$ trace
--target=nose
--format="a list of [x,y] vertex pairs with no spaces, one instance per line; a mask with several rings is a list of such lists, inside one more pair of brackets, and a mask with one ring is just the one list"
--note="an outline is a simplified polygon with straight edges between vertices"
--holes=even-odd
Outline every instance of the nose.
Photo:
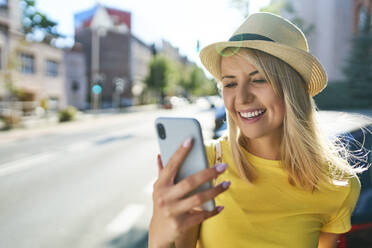
[[238,92],[236,98],[238,104],[245,104],[253,102],[254,98],[255,97],[253,92],[252,91],[250,83],[245,83],[247,84],[242,84],[242,85],[238,90]]

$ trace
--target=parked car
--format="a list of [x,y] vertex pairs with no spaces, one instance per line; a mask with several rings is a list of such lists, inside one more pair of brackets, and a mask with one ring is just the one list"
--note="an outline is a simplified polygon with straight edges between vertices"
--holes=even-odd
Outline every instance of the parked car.
[[[357,153],[356,156],[364,156],[364,160],[360,162],[360,165],[367,166],[372,164],[372,122],[371,118],[365,118],[361,116],[353,115],[343,112],[325,111],[320,113],[321,118],[325,119],[325,123],[336,122],[342,123],[335,128],[333,126],[329,131],[329,136],[338,136],[340,139],[352,153]],[[338,248],[372,248],[372,165],[368,170],[358,175],[361,183],[361,190],[359,198],[351,218],[352,227],[350,231],[339,236]],[[215,123],[214,138],[221,137],[227,130],[226,115],[226,111],[224,107],[215,109]],[[348,121],[340,122],[343,120],[350,120]]]
[[215,138],[221,137],[226,130],[227,129],[226,118],[226,111],[224,105],[215,108],[215,121],[214,134],[213,138],[217,139]]

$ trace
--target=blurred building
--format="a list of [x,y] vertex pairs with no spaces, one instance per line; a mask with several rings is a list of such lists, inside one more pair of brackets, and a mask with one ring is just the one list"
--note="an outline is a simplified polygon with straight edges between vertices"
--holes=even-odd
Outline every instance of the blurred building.
[[[313,28],[307,35],[310,50],[320,61],[324,66],[328,75],[329,81],[336,81],[344,79],[343,69],[346,64],[346,59],[348,58],[351,46],[351,41],[353,37],[367,21],[371,22],[370,17],[368,20],[367,15],[371,16],[372,0],[311,0],[285,0],[290,4],[294,11],[288,11],[288,8],[283,8],[282,15],[292,20],[299,18],[303,20],[305,27],[313,26]],[[282,1],[280,0],[274,0],[271,2]]]
[[64,63],[66,72],[65,75],[66,82],[65,83],[65,88],[67,105],[73,106],[81,110],[86,109],[88,104],[87,100],[87,87],[86,66],[85,57],[82,48],[82,44],[77,43],[70,49],[66,49],[64,55]]
[[133,35],[131,37],[131,65],[132,85],[133,103],[137,104],[136,100],[138,100],[137,97],[141,95],[145,87],[144,81],[149,71],[149,64],[153,55],[150,47],[142,41]]
[[99,4],[91,9],[75,14],[74,18],[75,22],[75,40],[83,45],[83,50],[86,60],[86,76],[88,81],[87,90],[89,102],[93,103],[94,99],[92,91],[93,86],[98,85],[102,90],[99,97],[101,103],[100,106],[104,108],[122,106],[128,106],[133,104],[133,93],[139,93],[143,87],[142,82],[147,74],[148,66],[152,56],[150,47],[136,37],[131,32],[131,13],[126,11],[106,7]]
[[318,58],[325,68],[328,76],[329,81],[335,81],[345,79],[342,71],[347,57],[351,47],[351,40],[353,36],[353,12],[353,0],[311,0],[285,0],[290,4],[294,11],[289,11],[288,8],[283,8],[282,15],[291,20],[299,18],[303,20],[305,27],[313,26],[313,28],[307,35],[310,52]]
[[187,57],[180,54],[179,49],[180,48],[175,47],[169,42],[165,40],[162,40],[162,44],[160,49],[159,47],[159,52],[171,60],[174,61],[181,63],[186,66],[195,65],[189,61]]
[[65,79],[64,74],[65,70],[63,62],[63,50],[44,43],[30,42],[26,41],[22,29],[21,20],[22,16],[19,1],[17,0],[9,0],[5,1],[0,1],[0,91],[0,98],[6,101],[10,101],[10,93],[6,86],[6,82],[18,89],[22,89],[34,93],[36,101],[43,99],[49,99],[50,107],[57,109],[66,105],[65,95],[64,86]]

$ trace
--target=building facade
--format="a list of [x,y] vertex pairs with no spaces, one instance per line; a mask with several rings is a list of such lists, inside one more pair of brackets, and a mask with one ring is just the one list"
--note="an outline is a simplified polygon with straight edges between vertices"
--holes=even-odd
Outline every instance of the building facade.
[[82,48],[82,44],[77,43],[70,49],[66,49],[64,53],[64,65],[66,70],[65,77],[65,85],[66,99],[67,105],[73,106],[81,110],[88,108],[87,89],[86,66],[85,57]]
[[64,84],[65,84],[65,69],[63,61],[64,57],[63,50],[44,43],[32,42],[26,40],[22,32],[21,19],[21,12],[18,0],[9,0],[1,2],[0,6],[0,52],[1,56],[0,69],[0,98],[4,101],[9,101],[11,96],[9,89],[9,84],[14,88],[24,90],[31,93],[35,96],[35,101],[40,101],[43,99],[49,100],[49,105],[51,109],[58,109],[64,107],[66,103]]
[[133,92],[140,92],[143,80],[147,74],[147,68],[151,58],[151,48],[134,36],[131,32],[131,13],[124,11],[106,7],[102,5],[97,5],[91,9],[75,14],[75,40],[83,45],[83,49],[86,60],[86,75],[88,82],[88,97],[91,107],[96,98],[95,93],[91,90],[98,85],[101,90],[99,93],[100,107],[105,108],[123,106],[129,106],[134,104],[134,99]]
[[49,106],[53,111],[66,106],[65,89],[64,90],[65,79],[64,54],[63,50],[41,43],[19,42],[20,45],[15,49],[17,67],[12,76],[14,86],[34,93],[36,102],[46,98],[49,102]]
[[145,87],[144,81],[149,71],[149,65],[153,55],[151,50],[149,46],[139,39],[133,35],[131,37],[131,60],[130,67],[131,65],[132,84],[133,104],[138,104],[137,98],[143,91]]

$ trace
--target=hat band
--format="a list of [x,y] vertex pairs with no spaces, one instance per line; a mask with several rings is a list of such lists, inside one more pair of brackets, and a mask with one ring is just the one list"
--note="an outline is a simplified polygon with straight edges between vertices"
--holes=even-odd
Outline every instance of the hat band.
[[274,42],[275,41],[265,36],[259,35],[260,34],[246,33],[241,33],[243,34],[238,34],[233,36],[228,40],[231,41],[236,41],[253,40],[261,40],[270,41]]

